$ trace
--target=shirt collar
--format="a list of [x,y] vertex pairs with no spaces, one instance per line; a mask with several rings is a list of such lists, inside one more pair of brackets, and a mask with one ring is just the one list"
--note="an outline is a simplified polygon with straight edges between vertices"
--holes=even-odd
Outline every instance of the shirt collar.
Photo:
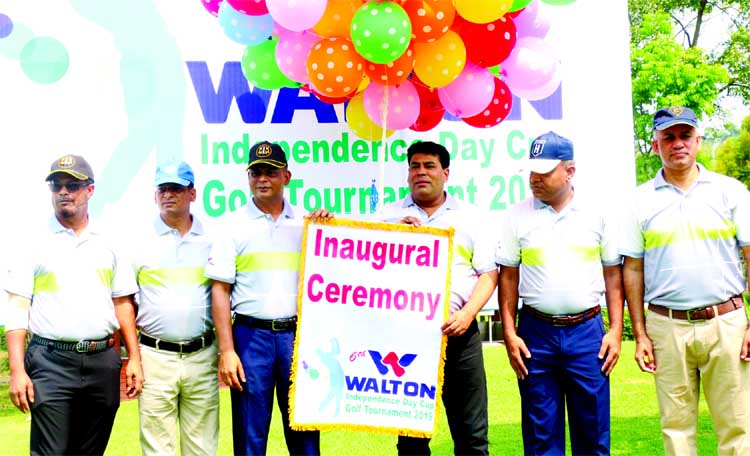
[[[696,166],[697,166],[699,170],[699,174],[696,180],[696,183],[701,182],[703,183],[708,182],[712,182],[714,179],[713,173],[703,167],[700,163],[696,162]],[[654,178],[654,188],[657,189],[661,187],[668,186],[673,186],[664,179],[663,174],[663,169],[661,167]]]
[[[54,214],[49,218],[48,227],[52,233],[59,233],[65,231],[69,231],[69,229],[62,225]],[[98,224],[89,214],[89,220],[87,225],[84,231],[86,233],[99,234]]]
[[[175,229],[165,223],[159,215],[157,215],[153,222],[154,227],[158,235],[163,235]],[[192,223],[188,233],[199,235],[203,235],[205,232],[203,227],[201,223],[198,218],[191,214],[192,219]]]
[[[448,193],[444,192],[446,198],[444,202],[441,206],[435,213],[446,210],[456,210],[460,208],[458,201]],[[421,210],[421,209],[414,201],[411,194],[408,194],[403,200],[403,207],[405,208],[416,207]]]
[[[256,205],[252,196],[250,200],[246,206],[248,215],[253,219],[261,218],[266,216],[267,214],[259,209]],[[289,203],[285,197],[284,199],[284,205],[280,216],[284,218],[290,219],[295,217],[294,209],[292,207]]]
[[[567,211],[576,211],[580,209],[582,202],[581,198],[578,198],[575,191],[573,191],[573,196],[570,202],[559,213],[563,213]],[[556,213],[556,210],[549,205],[545,203],[537,198],[532,196],[533,206],[534,210],[543,210],[547,209],[551,211]]]

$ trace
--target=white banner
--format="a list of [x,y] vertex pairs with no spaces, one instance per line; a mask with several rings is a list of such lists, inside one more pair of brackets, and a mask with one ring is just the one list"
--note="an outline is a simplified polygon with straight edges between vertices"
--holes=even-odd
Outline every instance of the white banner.
[[449,283],[453,236],[452,230],[336,219],[323,223],[305,223],[299,298],[299,321],[293,364],[290,419],[292,427],[298,429],[351,429],[427,437],[435,432],[440,404],[445,339],[442,335],[441,326],[449,311]]

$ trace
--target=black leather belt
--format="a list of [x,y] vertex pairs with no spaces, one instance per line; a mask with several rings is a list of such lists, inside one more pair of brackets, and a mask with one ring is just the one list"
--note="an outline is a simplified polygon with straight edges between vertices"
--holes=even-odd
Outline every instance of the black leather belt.
[[730,298],[726,301],[710,306],[686,310],[676,310],[663,306],[649,303],[648,310],[661,315],[676,319],[691,321],[697,321],[708,320],[713,318],[735,310],[744,307],[744,303],[742,297],[738,295]]
[[201,336],[192,340],[183,342],[174,342],[158,339],[141,332],[139,335],[139,342],[146,346],[160,350],[168,351],[183,354],[196,352],[206,347],[210,346],[213,342],[215,337],[213,331],[208,331]]
[[601,306],[596,306],[579,313],[562,315],[552,315],[541,312],[529,306],[524,305],[521,310],[540,320],[544,321],[553,325],[564,327],[577,325],[594,317],[601,312]]
[[81,353],[89,353],[102,351],[113,346],[114,344],[114,338],[110,336],[106,338],[98,340],[82,340],[75,342],[63,341],[48,339],[37,335],[33,335],[31,341],[33,342],[47,347],[65,351],[71,351]]
[[296,316],[291,318],[267,320],[265,319],[256,319],[243,314],[235,314],[235,323],[242,324],[251,327],[273,331],[292,331],[296,330],[297,320]]

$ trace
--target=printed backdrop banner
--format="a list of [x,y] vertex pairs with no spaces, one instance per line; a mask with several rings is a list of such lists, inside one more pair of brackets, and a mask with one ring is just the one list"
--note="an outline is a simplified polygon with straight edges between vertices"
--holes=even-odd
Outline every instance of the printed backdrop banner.
[[440,404],[445,339],[442,335],[441,326],[449,311],[449,281],[452,257],[453,230],[335,219],[321,223],[307,221],[304,230],[299,296],[299,323],[294,354],[291,397],[291,426],[296,429],[353,429],[425,437],[430,437],[435,432]]

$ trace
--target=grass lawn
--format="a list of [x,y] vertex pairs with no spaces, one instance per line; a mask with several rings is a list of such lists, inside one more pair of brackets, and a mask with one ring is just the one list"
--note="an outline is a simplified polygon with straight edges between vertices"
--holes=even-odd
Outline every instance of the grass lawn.
[[[654,385],[651,376],[640,372],[633,360],[634,342],[624,342],[622,357],[612,376],[611,384],[612,444],[612,455],[642,455],[663,454]],[[499,344],[488,344],[484,350],[489,392],[489,429],[490,453],[494,455],[522,454],[520,419],[520,402],[515,378],[508,364],[505,348]],[[328,431],[321,434],[321,452],[328,455],[370,455],[395,454],[395,436],[343,431]],[[13,455],[28,454],[29,417],[18,412],[3,411],[7,403],[7,385],[0,384],[0,446],[5,454]],[[128,456],[139,453],[137,400],[121,404],[106,455]],[[701,401],[698,454],[716,454],[716,439],[705,403]],[[231,417],[228,391],[221,392],[221,421],[219,455],[231,455]],[[452,443],[443,412],[437,434],[431,444],[433,455],[452,455]],[[288,455],[284,442],[278,411],[274,415],[268,449],[268,455]]]

